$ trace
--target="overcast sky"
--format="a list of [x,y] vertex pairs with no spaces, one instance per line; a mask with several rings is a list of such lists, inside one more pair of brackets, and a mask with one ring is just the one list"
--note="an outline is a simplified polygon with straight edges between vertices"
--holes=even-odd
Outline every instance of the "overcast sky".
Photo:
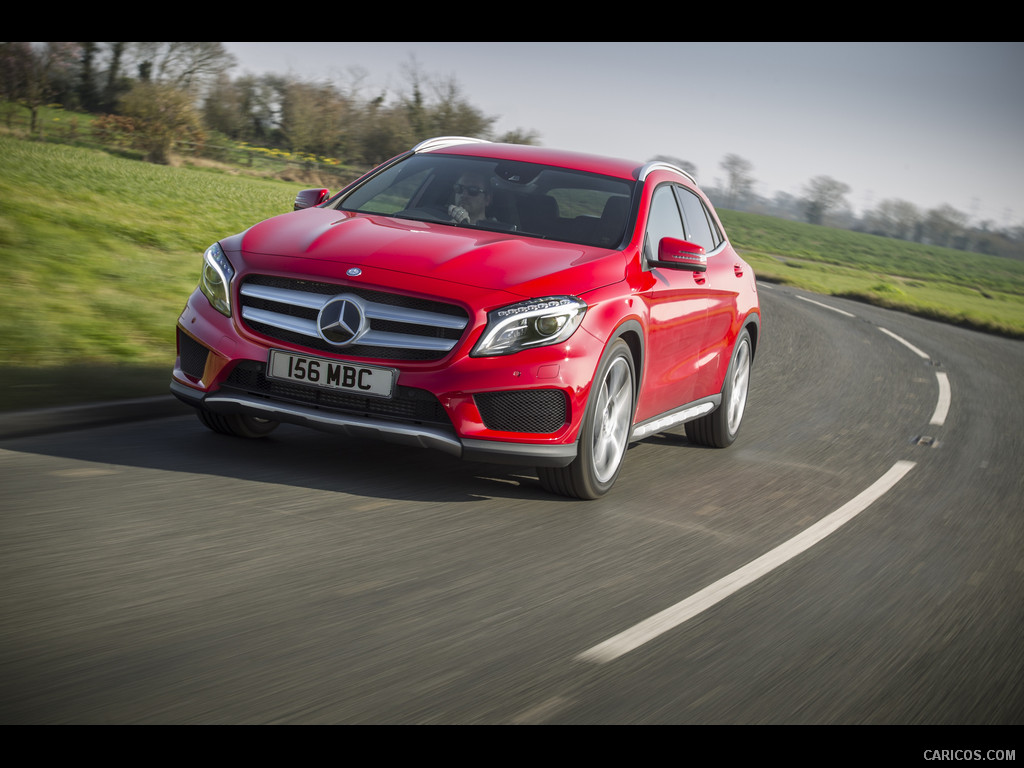
[[751,162],[758,194],[771,197],[777,190],[799,196],[809,179],[824,174],[850,185],[849,203],[858,212],[888,198],[905,199],[925,209],[947,203],[976,219],[1001,225],[1024,223],[1024,43],[903,43],[381,42],[225,42],[239,62],[233,75],[272,73],[349,84],[353,67],[363,72],[366,94],[385,88],[393,94],[407,87],[403,66],[414,60],[424,75],[456,79],[467,101],[495,120],[496,133],[519,128],[536,132],[542,145],[644,160],[663,154],[694,163],[702,184],[716,184],[724,177],[720,164],[726,154],[736,154]]

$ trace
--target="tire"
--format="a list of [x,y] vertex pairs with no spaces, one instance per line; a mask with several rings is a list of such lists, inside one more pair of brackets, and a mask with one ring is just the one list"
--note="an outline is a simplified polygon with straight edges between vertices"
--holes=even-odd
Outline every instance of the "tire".
[[577,456],[569,466],[557,468],[538,468],[539,478],[544,488],[554,493],[584,499],[595,499],[607,493],[614,484],[620,470],[629,440],[634,412],[636,379],[633,359],[629,346],[620,339],[613,342],[603,355],[593,382],[579,438]]
[[278,426],[278,422],[258,418],[242,414],[219,414],[200,408],[197,412],[199,420],[207,427],[217,433],[244,438],[261,438],[271,433]]
[[723,448],[730,446],[735,440],[739,432],[746,406],[753,354],[752,343],[748,331],[743,329],[737,339],[723,387],[721,405],[711,413],[685,425],[686,436],[693,442],[710,447]]

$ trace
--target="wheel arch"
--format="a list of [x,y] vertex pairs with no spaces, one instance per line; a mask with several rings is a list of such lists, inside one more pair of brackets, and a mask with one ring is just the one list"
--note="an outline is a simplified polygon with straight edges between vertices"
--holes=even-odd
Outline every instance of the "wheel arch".
[[740,326],[740,330],[746,329],[749,334],[751,342],[751,355],[752,361],[756,356],[757,350],[759,343],[761,327],[761,318],[759,313],[755,312],[751,312],[746,318]]
[[639,321],[634,319],[628,319],[617,327],[606,343],[606,347],[611,344],[617,339],[622,339],[629,348],[633,359],[635,375],[638,379],[635,383],[636,387],[634,394],[634,404],[639,395],[639,384],[643,377],[644,351],[644,335],[643,328]]

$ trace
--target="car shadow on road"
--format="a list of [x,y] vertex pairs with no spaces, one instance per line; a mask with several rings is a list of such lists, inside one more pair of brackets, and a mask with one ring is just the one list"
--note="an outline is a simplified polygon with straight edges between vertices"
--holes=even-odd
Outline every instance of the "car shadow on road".
[[179,416],[4,440],[0,440],[0,448],[82,461],[203,475],[217,475],[229,478],[386,499],[454,503],[496,498],[530,501],[536,510],[585,503],[548,493],[540,485],[535,468],[469,462],[435,451],[374,441],[359,441],[284,424],[263,439],[246,440],[213,433],[190,414]]

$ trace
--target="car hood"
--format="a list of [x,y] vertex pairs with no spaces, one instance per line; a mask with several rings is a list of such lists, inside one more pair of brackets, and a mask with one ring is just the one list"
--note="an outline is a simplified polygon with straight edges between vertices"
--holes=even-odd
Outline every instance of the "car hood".
[[341,212],[327,209],[307,209],[269,219],[245,231],[240,247],[247,254],[335,262],[341,267],[371,267],[487,289],[502,290],[529,296],[550,292],[544,284],[551,275],[559,274],[556,292],[577,294],[624,279],[625,255],[619,251],[541,240],[505,232],[487,232],[439,224]]

